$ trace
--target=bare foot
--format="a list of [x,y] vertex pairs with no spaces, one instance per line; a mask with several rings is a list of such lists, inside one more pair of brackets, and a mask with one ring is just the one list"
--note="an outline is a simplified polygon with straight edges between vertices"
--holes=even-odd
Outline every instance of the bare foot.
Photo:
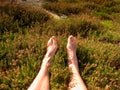
[[46,66],[49,67],[50,66],[51,58],[55,53],[57,49],[58,45],[57,47],[57,44],[55,36],[52,36],[49,40],[47,44],[47,52],[43,60],[42,65],[42,66]]
[[68,59],[68,64],[71,69],[71,64],[75,66],[77,67],[75,68],[78,68],[78,64],[76,54],[77,45],[77,41],[76,38],[71,35],[71,36],[68,37],[67,49]]
[[58,46],[57,45],[56,39],[55,36],[52,36],[49,40],[47,44],[47,55],[51,57],[55,54],[56,51]]
[[[69,84],[69,89],[70,89],[74,87],[78,84],[78,80],[77,80],[79,75],[79,71],[77,58],[76,53],[77,46],[77,42],[76,38],[71,35],[71,36],[68,37],[67,49],[68,59],[68,66],[70,70],[71,74],[71,80]],[[76,89],[75,88],[75,90],[76,90]]]

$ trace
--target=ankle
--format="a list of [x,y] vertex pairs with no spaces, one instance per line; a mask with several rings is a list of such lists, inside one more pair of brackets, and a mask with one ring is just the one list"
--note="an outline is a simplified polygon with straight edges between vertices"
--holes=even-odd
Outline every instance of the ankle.
[[68,50],[67,48],[68,59],[73,59],[77,58],[76,54],[76,50],[74,51]]
[[77,61],[77,57],[76,54],[72,54],[70,55],[69,53],[68,58],[68,60],[75,61]]
[[79,74],[79,70],[78,65],[73,64],[69,64],[69,66],[68,66],[71,73],[72,74]]
[[47,54],[46,54],[42,62],[42,67],[47,67],[47,69],[50,65],[51,61],[51,57]]

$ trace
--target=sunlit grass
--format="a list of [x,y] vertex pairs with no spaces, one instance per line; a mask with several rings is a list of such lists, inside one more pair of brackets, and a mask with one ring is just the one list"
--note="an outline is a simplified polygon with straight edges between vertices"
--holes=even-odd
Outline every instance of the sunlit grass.
[[[103,3],[99,0],[94,2],[94,4],[92,0],[82,0],[82,2],[75,0],[75,2],[67,0],[64,4],[63,0],[59,0],[57,4],[51,3],[45,4],[51,7],[54,12],[58,4],[59,3],[58,7],[63,6],[59,10],[58,14],[63,13],[64,8],[74,9],[79,7],[77,3],[85,2],[81,8],[86,7],[86,11],[81,11],[78,13],[74,13],[70,14],[65,11],[65,13],[69,14],[67,18],[60,18],[58,21],[48,15],[43,11],[35,8],[29,9],[25,6],[26,7],[16,6],[10,6],[14,9],[10,9],[7,5],[7,7],[0,5],[0,8],[2,8],[2,11],[0,11],[0,69],[0,89],[5,90],[26,90],[30,85],[33,80],[37,74],[39,70],[44,56],[46,52],[47,42],[51,36],[55,35],[57,39],[58,45],[58,50],[55,56],[52,57],[52,61],[50,71],[50,82],[51,90],[67,90],[68,85],[70,78],[70,74],[67,65],[67,57],[66,48],[67,40],[68,36],[72,34],[77,38],[78,44],[77,54],[79,65],[80,73],[87,86],[89,90],[119,90],[120,76],[120,33],[119,35],[120,30],[119,25],[120,25],[119,16],[119,11],[115,12],[111,11],[112,14],[108,14],[108,9],[100,11],[101,7],[99,6],[106,7],[119,7],[119,1],[116,3],[112,3],[112,1]],[[20,17],[20,21],[17,19],[15,19],[17,12],[21,12],[22,17]],[[106,14],[110,16],[110,19],[106,18],[103,18]],[[16,14],[15,15],[11,13],[11,10],[15,10]],[[28,16],[33,19],[29,22]],[[35,20],[40,17],[40,22]],[[25,17],[21,10],[25,11]],[[14,8],[18,7],[18,11]],[[22,19],[26,19],[24,23]],[[69,2],[68,6],[65,5]],[[37,16],[33,13],[36,12]],[[100,2],[100,5],[97,3]]]

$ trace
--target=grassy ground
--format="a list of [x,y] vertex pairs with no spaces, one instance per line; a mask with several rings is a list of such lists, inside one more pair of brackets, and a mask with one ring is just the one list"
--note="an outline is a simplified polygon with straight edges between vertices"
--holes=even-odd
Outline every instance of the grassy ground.
[[58,20],[54,19],[43,11],[39,9],[31,7],[31,8],[24,5],[18,5],[14,4],[12,5],[7,2],[0,2],[0,61],[0,90],[26,90],[29,86],[39,71],[42,60],[46,51],[46,44],[49,38],[53,35],[57,36],[57,40],[59,47],[59,49],[55,56],[52,59],[52,64],[50,70],[50,80],[51,90],[67,90],[67,88],[69,81],[70,74],[68,70],[67,63],[66,45],[68,36],[72,34],[77,37],[78,43],[77,55],[80,69],[80,73],[86,84],[89,90],[118,90],[120,89],[119,85],[120,81],[120,33],[120,1],[118,0],[59,0],[53,3],[48,2],[43,5],[44,8],[59,15],[63,15],[63,14],[67,15],[67,18],[62,18]]

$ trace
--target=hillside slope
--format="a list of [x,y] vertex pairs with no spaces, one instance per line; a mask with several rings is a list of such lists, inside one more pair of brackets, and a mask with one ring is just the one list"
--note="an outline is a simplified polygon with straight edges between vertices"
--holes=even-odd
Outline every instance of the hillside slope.
[[80,73],[88,88],[88,90],[118,90],[120,89],[119,85],[120,81],[120,26],[120,0],[59,0],[53,3],[49,2],[43,3],[42,7],[50,12],[55,13],[60,16],[65,16],[65,18],[59,18],[59,20],[54,18],[44,10],[40,8],[34,7],[28,5],[5,2],[4,0],[0,0],[0,90],[26,90],[29,86],[37,74],[40,68],[42,60],[46,51],[47,42],[52,35],[56,36],[59,48],[56,54],[52,59],[52,64],[50,70],[50,82],[51,90],[67,90],[68,85],[70,78],[70,74],[67,65],[67,57],[66,48],[67,40],[68,36],[72,34],[77,38],[78,42],[77,54],[79,65]]

